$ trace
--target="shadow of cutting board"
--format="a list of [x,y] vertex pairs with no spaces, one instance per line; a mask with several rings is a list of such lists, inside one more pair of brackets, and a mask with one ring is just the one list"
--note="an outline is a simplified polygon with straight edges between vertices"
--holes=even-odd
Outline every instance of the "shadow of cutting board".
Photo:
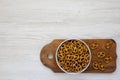
[[[81,39],[85,42],[86,42],[89,47],[91,46],[91,44],[95,42],[98,43],[98,48],[94,50],[91,49],[91,53],[92,57],[91,62],[88,68],[82,73],[110,73],[115,71],[116,67],[116,57],[117,59],[116,50],[116,42],[114,40],[110,39]],[[57,73],[63,73],[63,72],[57,65],[55,58],[56,50],[59,45],[63,40],[64,42],[64,39],[56,39],[54,40],[50,43],[44,46],[41,51],[40,54],[40,59],[43,64],[44,65],[51,69],[53,71]],[[110,55],[112,57],[112,61],[110,63],[106,64],[103,59],[99,59],[97,56],[97,52],[98,52],[100,51],[104,51],[107,57],[107,55]],[[99,62],[100,62],[105,65],[105,70],[103,71],[94,69],[92,63],[96,61]],[[110,48],[108,49],[105,48],[106,44],[106,43],[110,42],[111,42]]]

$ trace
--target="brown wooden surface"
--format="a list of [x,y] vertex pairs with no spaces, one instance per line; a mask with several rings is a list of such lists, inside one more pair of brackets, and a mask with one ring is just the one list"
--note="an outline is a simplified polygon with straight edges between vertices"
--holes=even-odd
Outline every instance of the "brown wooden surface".
[[[107,73],[114,72],[116,68],[116,57],[117,59],[116,50],[116,44],[114,40],[110,39],[83,39],[83,41],[85,41],[89,47],[93,42],[97,42],[99,45],[99,47],[97,49],[93,50],[91,50],[92,57],[91,62],[89,66],[86,71],[83,72],[86,73]],[[58,67],[56,62],[55,60],[55,56],[56,50],[59,44],[63,41],[65,40],[63,39],[55,39],[57,40],[53,40],[50,44],[45,45],[42,49],[40,55],[40,59],[43,64],[55,72],[59,73],[60,71],[60,73],[64,71],[61,71],[59,67]],[[113,58],[111,62],[107,64],[104,62],[104,60],[99,59],[96,54],[98,51],[104,51],[106,54],[107,55],[113,56],[111,57]],[[105,68],[105,70],[103,71],[93,69],[92,65],[92,61],[93,63],[94,61],[101,62],[101,63],[106,65]],[[110,49],[106,49],[105,46],[106,43],[108,42],[111,41],[112,43],[111,47]],[[53,55],[53,58],[51,59],[48,58],[49,53],[50,54]]]

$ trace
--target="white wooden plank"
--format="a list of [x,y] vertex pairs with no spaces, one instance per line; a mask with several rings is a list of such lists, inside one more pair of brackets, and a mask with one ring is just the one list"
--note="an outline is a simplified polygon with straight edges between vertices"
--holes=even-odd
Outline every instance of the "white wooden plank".
[[[120,36],[120,0],[0,0],[0,80],[54,80],[76,80],[74,79],[83,80],[116,80],[116,78],[120,79],[119,74],[120,74],[120,70],[118,67],[120,67],[120,59],[119,55],[120,49],[120,40],[119,42]],[[49,69],[42,65],[40,61],[39,56],[40,51],[44,45],[50,42],[54,39],[56,39],[57,38],[110,38],[114,38],[117,43],[117,51],[118,57],[117,62],[117,68],[115,72],[111,74],[80,74],[76,75],[58,74],[54,73]]]

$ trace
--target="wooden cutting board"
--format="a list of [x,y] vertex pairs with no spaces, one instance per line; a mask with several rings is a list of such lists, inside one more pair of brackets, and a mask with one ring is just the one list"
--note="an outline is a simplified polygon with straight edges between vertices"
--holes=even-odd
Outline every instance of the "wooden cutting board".
[[[82,73],[110,73],[115,71],[116,67],[116,57],[117,59],[116,50],[116,42],[114,40],[110,39],[82,39],[90,48],[91,49],[91,53],[92,57],[91,62],[88,68]],[[44,46],[41,51],[40,54],[40,59],[43,64],[44,65],[51,69],[53,71],[57,73],[63,73],[63,72],[57,65],[55,58],[56,48],[57,50],[58,44],[59,46],[61,42],[65,40],[63,39],[56,39],[54,40],[50,43]],[[105,70],[102,71],[98,69],[94,69],[93,64],[95,62],[101,63],[105,66]],[[98,58],[98,57],[97,53],[101,51],[103,51],[105,53],[105,57],[103,58]],[[105,62],[105,58],[108,56],[111,56],[112,58],[112,60],[108,63]],[[98,45],[98,48],[94,49],[92,49],[92,45],[95,43],[99,44]],[[108,44],[109,43],[111,44]]]

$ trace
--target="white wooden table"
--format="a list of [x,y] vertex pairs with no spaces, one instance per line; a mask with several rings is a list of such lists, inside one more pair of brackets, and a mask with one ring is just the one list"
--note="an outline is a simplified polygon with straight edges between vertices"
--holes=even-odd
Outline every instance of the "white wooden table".
[[[120,71],[120,18],[120,0],[0,0],[0,80],[120,80],[120,75],[119,77]],[[66,38],[64,39],[71,38],[114,38],[117,43],[117,56],[118,54],[117,63],[117,68],[115,72],[114,73],[106,74],[99,74],[87,73],[75,75],[71,75],[58,73],[58,74],[54,73],[49,69],[42,65],[40,61],[39,56],[40,51],[44,45],[50,42],[54,39],[56,39],[57,38]]]

